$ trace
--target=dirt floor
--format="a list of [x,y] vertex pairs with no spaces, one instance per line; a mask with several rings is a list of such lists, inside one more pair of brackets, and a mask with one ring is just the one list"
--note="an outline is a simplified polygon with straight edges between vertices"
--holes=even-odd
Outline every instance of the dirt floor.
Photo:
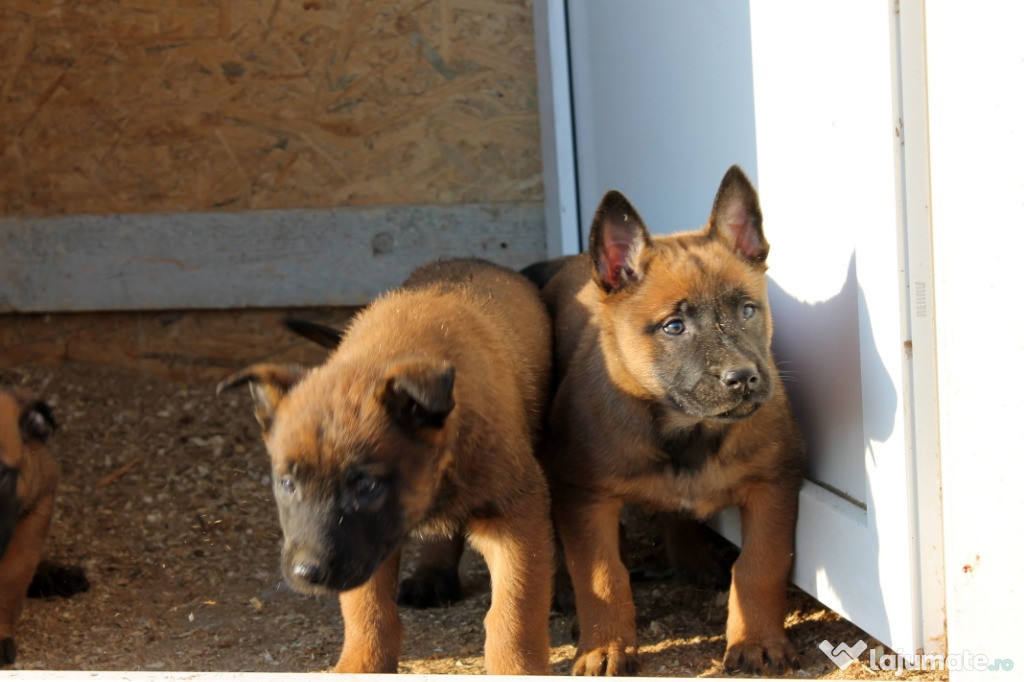
[[[278,323],[286,311],[253,311],[51,316],[0,316],[0,382],[30,389],[53,405],[60,426],[51,443],[63,473],[47,556],[57,562],[83,566],[92,585],[88,591],[68,599],[29,600],[15,632],[19,651],[16,669],[319,672],[334,665],[344,632],[336,601],[300,596],[283,586],[277,565],[280,537],[269,481],[269,467],[245,389],[215,396],[216,381],[252,361],[319,362],[324,351],[285,332]],[[682,586],[659,572],[656,543],[641,532],[630,542],[649,578],[634,583],[644,676],[722,676],[726,592]],[[402,612],[405,635],[401,673],[482,673],[483,617],[489,602],[487,573],[479,556],[469,552],[461,565],[465,599],[449,608]],[[793,677],[835,679],[895,679],[894,673],[873,671],[867,664],[868,654],[842,672],[817,648],[821,641],[879,643],[796,588],[790,589],[788,632],[802,654],[803,669]],[[553,613],[550,621],[554,673],[568,673],[573,651],[570,617]],[[342,325],[350,311],[304,309],[302,316]],[[940,673],[904,673],[899,679],[945,679]]]

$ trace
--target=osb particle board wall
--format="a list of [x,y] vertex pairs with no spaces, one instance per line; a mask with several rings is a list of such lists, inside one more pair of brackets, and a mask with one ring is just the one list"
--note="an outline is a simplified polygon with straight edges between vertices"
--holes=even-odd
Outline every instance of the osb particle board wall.
[[417,263],[439,256],[476,255],[517,267],[546,255],[533,34],[533,9],[530,0],[104,0],[2,0],[0,18],[0,311],[79,310],[353,304],[399,282]]
[[531,201],[542,199],[531,3],[525,0],[104,0],[5,0],[0,7],[0,214],[16,215]]

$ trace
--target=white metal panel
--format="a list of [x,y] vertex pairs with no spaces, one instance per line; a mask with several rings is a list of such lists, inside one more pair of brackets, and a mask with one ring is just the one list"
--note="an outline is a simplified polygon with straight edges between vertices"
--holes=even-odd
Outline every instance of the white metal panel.
[[854,2],[823,4],[805,1],[753,5],[751,9],[759,171],[766,234],[773,247],[768,260],[778,293],[772,302],[776,322],[778,351],[792,375],[792,398],[804,421],[812,477],[863,503],[867,502],[864,451],[868,440],[888,437],[895,408],[896,386],[890,377],[873,376],[879,383],[871,388],[872,402],[882,414],[874,422],[862,410],[862,366],[877,368],[876,348],[871,337],[871,315],[861,316],[863,274],[874,272],[896,284],[895,240],[887,244],[891,263],[871,264],[859,243],[881,228],[894,237],[895,202],[892,163],[892,89],[886,4]]
[[[780,348],[796,365],[793,392],[809,434],[812,475],[865,504],[863,522],[850,526],[845,514],[812,518],[802,512],[796,578],[812,569],[829,587],[826,602],[884,642],[912,651],[917,645],[912,604],[913,574],[903,404],[903,360],[897,183],[895,175],[892,36],[888,3],[836,2],[825,6],[812,0],[753,5],[751,11],[760,188],[772,253],[770,259],[774,279],[786,297],[773,300]],[[845,527],[843,540],[860,549],[857,561],[834,562],[826,550],[831,534]],[[817,529],[808,536],[808,523]],[[812,364],[801,370],[806,357]]]
[[[1024,664],[1020,615],[1024,610],[1024,525],[1022,420],[1024,416],[1024,396],[1016,379],[1024,357],[1024,325],[1020,313],[1024,222],[1024,66],[1024,2],[996,2],[981,6],[970,3],[928,3],[926,15],[932,206],[940,427],[950,654],[965,653],[1014,660],[1016,675]],[[958,677],[984,677],[985,672]]]
[[913,549],[911,558],[917,578],[911,598],[916,630],[914,638],[926,654],[946,652],[945,570],[937,398],[934,289],[931,207],[924,0],[900,0],[893,24],[894,55],[897,62],[898,87],[894,99],[899,127],[896,148],[897,181],[900,187],[902,234],[899,243],[903,309],[904,359],[903,383],[905,431],[909,465],[908,488],[910,523],[908,543]]
[[585,235],[603,192],[613,188],[624,192],[653,231],[663,233],[699,227],[707,218],[718,182],[730,164],[740,163],[756,183],[749,21],[746,1],[680,2],[673,0],[569,0],[568,7],[580,214]]

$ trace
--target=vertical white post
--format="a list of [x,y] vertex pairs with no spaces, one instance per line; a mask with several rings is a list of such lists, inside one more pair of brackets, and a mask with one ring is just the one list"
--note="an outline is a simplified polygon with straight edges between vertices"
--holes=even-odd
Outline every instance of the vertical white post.
[[538,88],[538,104],[540,117],[548,251],[549,257],[578,253],[581,247],[578,214],[571,82],[565,0],[534,0],[534,17]]
[[898,117],[895,149],[898,207],[898,222],[902,229],[898,241],[902,297],[904,352],[903,378],[905,435],[911,475],[907,482],[914,577],[911,596],[915,640],[923,653],[944,653],[946,648],[943,543],[935,349],[934,285],[932,267],[931,213],[924,9],[924,0],[894,0],[893,20],[894,109]]

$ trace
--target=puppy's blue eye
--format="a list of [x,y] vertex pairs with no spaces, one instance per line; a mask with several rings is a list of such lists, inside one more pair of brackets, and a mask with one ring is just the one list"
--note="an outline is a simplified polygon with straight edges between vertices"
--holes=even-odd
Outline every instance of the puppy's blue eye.
[[290,477],[283,477],[278,480],[278,484],[282,491],[288,494],[293,494],[296,490],[296,485],[294,479]]
[[684,332],[685,327],[682,321],[676,318],[674,318],[664,323],[662,327],[662,331],[670,335],[678,335]]
[[742,308],[741,312],[743,320],[749,320],[753,318],[757,311],[757,307],[753,304],[747,302]]

